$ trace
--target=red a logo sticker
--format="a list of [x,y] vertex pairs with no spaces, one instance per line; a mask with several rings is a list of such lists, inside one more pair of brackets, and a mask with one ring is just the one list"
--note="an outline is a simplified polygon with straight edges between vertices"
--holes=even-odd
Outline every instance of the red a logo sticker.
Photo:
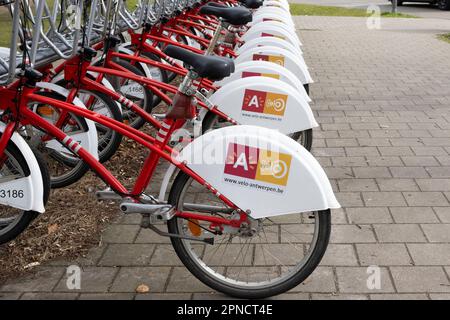
[[266,98],[267,93],[265,92],[258,91],[254,90],[246,89],[244,95],[242,110],[246,111],[262,113],[264,112],[264,109]]
[[258,148],[251,147],[233,143],[230,143],[228,147],[224,173],[237,176],[251,179],[255,179],[258,163],[258,155],[259,151]]

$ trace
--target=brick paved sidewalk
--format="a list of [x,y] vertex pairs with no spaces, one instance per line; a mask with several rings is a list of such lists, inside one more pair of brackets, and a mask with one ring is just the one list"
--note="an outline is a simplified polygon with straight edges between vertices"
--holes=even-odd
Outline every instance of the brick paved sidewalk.
[[[363,18],[297,17],[299,32],[304,44],[305,58],[316,82],[312,87],[313,108],[321,127],[314,132],[314,153],[325,168],[344,209],[333,213],[333,227],[331,243],[321,265],[305,283],[277,298],[306,299],[387,299],[406,298],[429,299],[450,298],[450,58],[450,44],[436,40],[435,34],[450,29],[450,22],[444,20],[418,19],[385,19],[381,31],[369,31]],[[123,217],[103,234],[103,246],[92,250],[88,258],[76,262],[60,261],[41,267],[35,276],[14,280],[0,288],[0,297],[13,299],[54,298],[68,299],[115,298],[136,299],[223,298],[192,277],[180,263],[167,240],[139,227],[139,217]],[[84,267],[82,291],[74,292],[66,289],[65,266],[75,263]],[[366,285],[368,265],[381,266],[381,290],[369,290]],[[144,282],[150,286],[150,293],[136,295],[135,288]]]

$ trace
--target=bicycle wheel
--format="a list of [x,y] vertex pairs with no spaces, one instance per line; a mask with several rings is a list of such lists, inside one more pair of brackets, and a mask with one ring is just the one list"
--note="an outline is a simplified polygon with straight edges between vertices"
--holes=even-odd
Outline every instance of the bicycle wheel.
[[[50,174],[51,188],[59,188],[68,186],[79,180],[89,169],[88,165],[69,149],[65,147],[54,139],[47,141],[42,141],[46,133],[36,128],[27,126],[22,129],[21,134],[26,136],[29,144],[40,151],[48,166]],[[30,101],[28,107],[50,123],[55,123],[60,116],[60,110],[51,105]],[[60,129],[68,135],[75,135],[87,132],[88,127],[85,119],[70,113],[69,118],[66,122]],[[65,101],[65,97],[53,92],[41,92],[36,93],[56,100]]]
[[[40,213],[33,211],[26,211],[4,205],[0,205],[0,244],[8,242],[14,239],[24,231],[34,218],[35,219]],[[30,170],[24,157],[17,146],[10,140],[5,150],[6,159],[2,164],[0,170],[0,182],[7,181],[13,179],[18,179],[29,175]],[[41,171],[43,182],[43,195],[44,205],[46,204],[49,197],[50,187],[50,179],[48,170],[45,162],[40,154],[35,150],[33,150]]]
[[[202,129],[204,134],[207,130],[216,129],[225,126],[232,125],[231,123],[227,122],[222,119],[219,119],[218,115],[210,111],[208,111],[202,123]],[[288,135],[288,136],[302,145],[306,149],[311,152],[313,137],[313,133],[312,129],[307,129],[307,130],[296,132]]]
[[[133,80],[116,76],[106,75],[106,77],[110,82],[116,91],[124,96],[143,109],[148,113],[151,113],[153,106],[153,95],[152,91],[142,84]],[[126,105],[122,104],[122,115],[124,122],[136,129],[140,128],[147,122],[137,114],[130,110]],[[140,76],[145,77],[145,74],[125,60],[117,60],[116,63],[133,73]]]
[[[221,232],[217,232],[218,227],[206,222],[175,217],[168,221],[168,229],[170,233],[198,237],[214,238],[214,245],[185,239],[171,238],[172,244],[178,256],[189,271],[201,281],[210,287],[231,296],[242,298],[263,298],[279,294],[291,289],[305,280],[314,270],[322,259],[328,244],[331,227],[329,210],[315,212],[291,214],[255,220],[251,221],[251,235],[238,228],[224,227]],[[169,195],[169,203],[179,210],[187,211],[197,204],[214,206],[217,210],[202,211],[203,214],[230,219],[239,219],[239,215],[229,211],[225,204],[205,188],[184,173],[179,173]],[[195,212],[200,212],[200,207],[196,207]]]

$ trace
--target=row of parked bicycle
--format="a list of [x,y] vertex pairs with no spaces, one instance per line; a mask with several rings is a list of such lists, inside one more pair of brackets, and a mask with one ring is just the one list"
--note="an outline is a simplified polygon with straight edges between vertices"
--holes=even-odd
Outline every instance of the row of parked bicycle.
[[[0,106],[1,110],[0,167],[0,243],[5,243],[17,237],[44,210],[51,188],[66,187],[77,181],[89,170],[93,170],[108,188],[97,192],[99,199],[117,199],[124,214],[142,214],[141,226],[169,238],[179,258],[193,275],[212,288],[241,298],[261,298],[287,291],[305,280],[319,263],[326,249],[330,233],[330,209],[339,207],[326,174],[309,151],[312,146],[312,129],[317,125],[310,107],[309,86],[312,80],[302,54],[302,47],[286,0],[179,0],[139,1],[134,7],[120,0],[0,0],[0,10],[8,9],[11,14],[12,35],[10,48],[0,48]],[[107,169],[108,162],[119,147],[124,136],[150,151],[133,185],[125,185]],[[155,183],[154,174],[160,159],[170,163],[157,195],[147,194],[148,186]],[[140,130],[144,124],[154,127],[155,131]],[[161,222],[167,223],[167,232],[161,229]]]

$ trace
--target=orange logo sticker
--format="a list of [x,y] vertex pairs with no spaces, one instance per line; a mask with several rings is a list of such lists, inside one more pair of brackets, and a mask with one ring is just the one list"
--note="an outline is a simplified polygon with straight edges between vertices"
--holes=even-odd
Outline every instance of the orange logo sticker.
[[246,146],[234,143],[230,143],[228,146],[226,162],[224,172],[226,174],[273,184],[281,186],[286,186],[287,184],[290,168],[292,156],[288,154]]
[[246,89],[244,95],[242,110],[251,112],[269,114],[279,116],[283,116],[285,112],[287,101],[288,96],[283,94],[259,91],[256,90]]
[[275,37],[283,40],[287,40],[286,39],[284,36],[271,34],[263,32],[261,34],[262,37]]
[[255,76],[259,76],[268,77],[276,79],[280,79],[280,75],[277,74],[265,73],[249,72],[245,71],[243,72],[242,73],[242,78],[250,77]]
[[281,66],[284,66],[285,62],[285,57],[280,55],[270,55],[254,54],[253,57],[253,61],[267,61],[275,63]]

